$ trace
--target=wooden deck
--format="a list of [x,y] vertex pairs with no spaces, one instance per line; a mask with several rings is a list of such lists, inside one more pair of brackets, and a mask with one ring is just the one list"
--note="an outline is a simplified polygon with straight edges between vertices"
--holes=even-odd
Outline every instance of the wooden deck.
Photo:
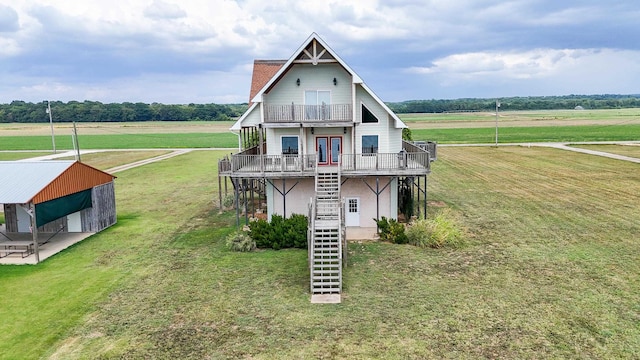
[[[238,154],[226,159],[221,160],[218,167],[220,175],[236,177],[270,177],[274,178],[289,177],[311,177],[315,175],[316,169],[317,163],[316,155],[250,155]],[[372,154],[341,154],[338,163],[329,166],[339,166],[343,176],[399,176],[418,176],[428,174],[430,170],[430,160],[428,152],[418,152],[412,153],[403,152],[391,154],[376,153]]]

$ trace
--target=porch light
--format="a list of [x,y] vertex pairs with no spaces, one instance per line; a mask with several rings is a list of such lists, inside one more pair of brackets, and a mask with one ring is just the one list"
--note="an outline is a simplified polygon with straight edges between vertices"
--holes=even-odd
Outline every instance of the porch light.
[[314,127],[311,127],[311,134],[314,134]]
[[300,86],[300,78],[297,78],[296,83],[297,86]]
[[337,86],[337,80],[334,76],[333,81],[334,86]]
[[346,127],[343,127],[343,134],[346,134],[347,132],[347,131]]

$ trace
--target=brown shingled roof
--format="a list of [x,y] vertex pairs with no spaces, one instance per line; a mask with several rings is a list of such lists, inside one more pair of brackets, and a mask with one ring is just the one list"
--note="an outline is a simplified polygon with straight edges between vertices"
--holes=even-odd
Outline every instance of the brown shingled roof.
[[254,60],[253,74],[250,93],[249,102],[251,105],[251,101],[262,87],[274,76],[287,61],[288,60]]

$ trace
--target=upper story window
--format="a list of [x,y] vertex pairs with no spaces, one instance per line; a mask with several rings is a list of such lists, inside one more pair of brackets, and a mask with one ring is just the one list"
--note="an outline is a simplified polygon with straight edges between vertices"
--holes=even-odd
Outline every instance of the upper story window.
[[298,136],[282,136],[281,140],[282,148],[282,154],[285,155],[298,155],[299,151],[298,152],[299,146]]
[[363,104],[362,103],[361,109],[362,123],[378,123],[378,118]]
[[305,116],[306,120],[329,120],[331,117],[330,108],[331,100],[331,95],[330,91],[326,90],[305,90]]
[[362,138],[362,154],[373,154],[378,153],[378,135],[363,135]]

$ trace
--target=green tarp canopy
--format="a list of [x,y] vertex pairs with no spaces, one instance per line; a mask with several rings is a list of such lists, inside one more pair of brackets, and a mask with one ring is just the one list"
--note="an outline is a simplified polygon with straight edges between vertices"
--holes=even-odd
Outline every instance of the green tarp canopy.
[[48,201],[42,203],[36,204],[35,208],[36,212],[36,222],[38,227],[67,215],[74,213],[92,206],[92,196],[91,198],[92,189],[86,190]]

